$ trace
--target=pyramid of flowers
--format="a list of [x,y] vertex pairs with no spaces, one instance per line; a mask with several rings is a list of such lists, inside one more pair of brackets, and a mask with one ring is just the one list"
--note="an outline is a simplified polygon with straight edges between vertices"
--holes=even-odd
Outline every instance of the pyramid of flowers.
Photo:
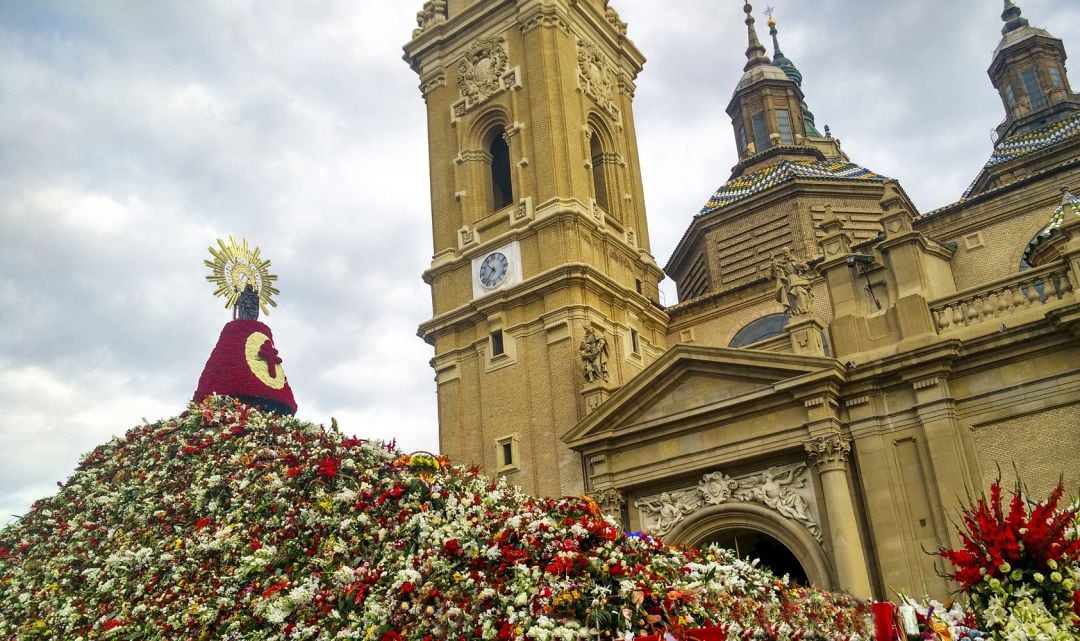
[[659,623],[671,630],[719,624],[730,638],[797,639],[846,639],[865,634],[865,604],[849,597],[791,585],[718,549],[672,549],[649,537],[627,536],[588,501],[577,498],[538,499],[427,454],[410,455],[298,419],[263,412],[227,397],[211,396],[177,418],[137,427],[90,452],[55,496],[38,502],[18,523],[0,531],[0,639],[98,639],[627,639],[648,633]]

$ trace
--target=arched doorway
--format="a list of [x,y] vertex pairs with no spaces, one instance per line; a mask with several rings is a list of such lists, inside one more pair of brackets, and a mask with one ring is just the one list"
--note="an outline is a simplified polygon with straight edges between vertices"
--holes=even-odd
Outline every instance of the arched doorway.
[[702,546],[714,543],[721,547],[731,550],[740,558],[749,561],[756,559],[760,561],[759,566],[778,576],[788,575],[791,581],[800,585],[809,586],[810,582],[806,572],[796,556],[782,543],[768,534],[748,528],[735,528],[719,532],[698,544]]
[[[803,525],[789,519],[762,505],[738,501],[731,501],[699,510],[674,527],[665,537],[666,541],[698,547],[716,542],[725,547],[731,547],[738,541],[740,557],[746,558],[756,545],[760,546],[752,557],[761,559],[763,566],[767,555],[776,559],[776,564],[797,564],[807,584],[824,589],[834,589],[836,585],[833,569],[820,542]],[[786,570],[774,572],[782,576]],[[790,575],[794,580],[797,576],[793,571]]]

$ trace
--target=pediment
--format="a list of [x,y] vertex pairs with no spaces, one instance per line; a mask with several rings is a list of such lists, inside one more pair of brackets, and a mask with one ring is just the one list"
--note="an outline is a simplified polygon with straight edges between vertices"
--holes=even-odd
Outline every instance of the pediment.
[[671,349],[608,399],[562,437],[571,448],[598,439],[607,439],[690,414],[780,398],[790,402],[799,388],[841,379],[844,369],[835,359],[765,352],[751,349],[691,346],[680,344]]
[[772,381],[742,377],[732,374],[720,374],[708,372],[688,372],[673,386],[655,399],[632,419],[635,422],[651,421],[682,411],[703,406],[771,387]]

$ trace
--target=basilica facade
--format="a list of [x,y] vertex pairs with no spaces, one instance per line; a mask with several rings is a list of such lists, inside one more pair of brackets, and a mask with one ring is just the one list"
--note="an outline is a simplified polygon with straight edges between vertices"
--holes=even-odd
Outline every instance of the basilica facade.
[[[958,202],[920,213],[897,182],[847,156],[837,140],[819,130],[801,88],[802,74],[781,50],[771,23],[772,53],[762,44],[750,5],[745,5],[746,63],[727,107],[739,159],[730,176],[695,216],[664,267],[651,254],[633,116],[634,83],[644,61],[611,3],[601,0],[428,0],[405,52],[427,104],[434,258],[423,276],[432,289],[433,313],[419,334],[434,347],[441,451],[539,495],[588,494],[629,530],[644,530],[671,542],[727,545],[801,581],[865,596],[887,596],[897,590],[943,597],[951,589],[926,551],[957,544],[950,519],[965,497],[1018,470],[1032,493],[1045,493],[1062,475],[1071,493],[1080,489],[1080,327],[1080,197],[1080,98],[1068,84],[1064,44],[1005,0],[1002,34],[988,71],[1006,112],[992,154]],[[657,284],[665,274],[676,282],[679,303],[661,306]]]

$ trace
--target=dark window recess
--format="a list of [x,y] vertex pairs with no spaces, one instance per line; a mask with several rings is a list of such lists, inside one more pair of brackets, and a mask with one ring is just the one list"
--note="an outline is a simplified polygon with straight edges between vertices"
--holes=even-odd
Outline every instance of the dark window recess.
[[751,122],[756,150],[758,152],[762,152],[770,147],[770,141],[765,122],[765,114],[760,112],[752,115]]
[[643,293],[642,281],[639,279],[635,279],[635,286],[636,292],[640,294]]
[[509,149],[504,136],[504,130],[500,128],[495,134],[489,148],[491,156],[491,179],[493,199],[493,209],[497,210],[509,205],[513,202]]
[[503,334],[502,330],[496,330],[490,334],[492,357],[504,354],[504,349]]
[[640,353],[640,344],[639,335],[637,331],[631,328],[631,343],[632,351],[635,355]]
[[1062,88],[1063,86],[1061,75],[1057,67],[1051,66],[1047,68],[1047,70],[1052,86],[1056,88]]
[[1032,109],[1037,110],[1046,106],[1046,100],[1038,80],[1034,69],[1029,69],[1021,72],[1021,78],[1024,84],[1025,90],[1028,96]]
[[788,110],[779,109],[775,111],[778,130],[780,137],[781,144],[786,145],[794,145],[794,135],[790,115]]
[[747,140],[745,127],[740,125],[737,132],[739,149],[737,150],[741,153],[745,151],[747,144]]
[[502,457],[502,466],[510,465],[514,464],[512,442],[509,441],[501,443]]
[[597,206],[608,212],[609,207],[604,162],[604,157],[603,150],[596,135],[592,135],[590,143],[590,148],[594,194]]

